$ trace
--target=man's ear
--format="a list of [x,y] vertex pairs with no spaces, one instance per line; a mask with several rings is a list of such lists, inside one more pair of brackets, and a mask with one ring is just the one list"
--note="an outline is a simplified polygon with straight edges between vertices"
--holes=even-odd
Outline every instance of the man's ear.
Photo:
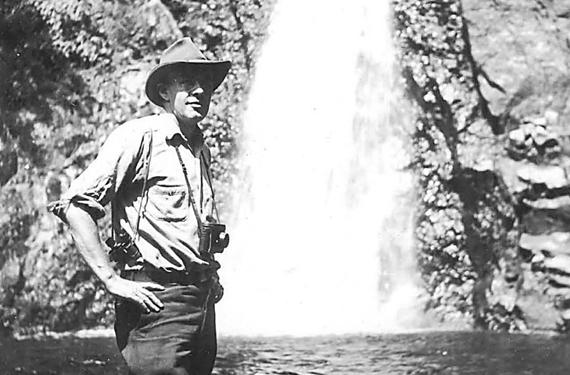
[[158,83],[157,85],[157,89],[159,96],[164,100],[162,101],[167,101],[169,100],[168,91],[168,85],[167,85],[163,83]]

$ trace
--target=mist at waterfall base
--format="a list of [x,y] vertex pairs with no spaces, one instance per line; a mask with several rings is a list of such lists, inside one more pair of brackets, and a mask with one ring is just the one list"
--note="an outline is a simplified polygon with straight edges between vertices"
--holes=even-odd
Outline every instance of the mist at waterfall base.
[[230,335],[309,335],[378,332],[411,328],[417,303],[412,226],[413,199],[411,174],[402,171],[407,159],[406,122],[396,96],[389,1],[317,1],[281,0],[276,4],[266,42],[260,56],[244,122],[239,175],[236,180],[233,215],[230,221],[231,243],[222,258],[221,278],[227,291],[218,308],[219,332]]

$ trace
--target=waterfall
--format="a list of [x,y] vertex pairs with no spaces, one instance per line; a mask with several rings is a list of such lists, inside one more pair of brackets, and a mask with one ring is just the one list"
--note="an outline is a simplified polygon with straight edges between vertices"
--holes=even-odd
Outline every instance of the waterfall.
[[280,0],[275,6],[268,37],[260,56],[244,122],[239,175],[234,191],[234,215],[228,226],[232,236],[230,246],[220,258],[223,264],[221,275],[227,293],[218,307],[219,330],[223,334],[267,335],[311,335],[386,331],[402,323],[400,317],[416,303],[413,227],[412,176],[402,169],[408,159],[405,111],[397,100],[389,2],[374,0],[343,1],[333,0]]

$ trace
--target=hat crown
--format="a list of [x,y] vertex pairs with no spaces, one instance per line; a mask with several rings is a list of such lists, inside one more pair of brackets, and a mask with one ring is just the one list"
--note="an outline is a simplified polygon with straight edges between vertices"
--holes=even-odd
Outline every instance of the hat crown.
[[193,71],[202,74],[203,70],[199,72],[196,68],[207,69],[212,73],[212,83],[213,89],[217,89],[226,76],[231,65],[231,62],[227,60],[221,61],[216,61],[208,60],[188,36],[176,41],[162,53],[159,64],[152,69],[147,79],[145,86],[145,91],[150,101],[157,105],[162,106],[163,100],[158,91],[158,86],[160,82],[164,82],[167,73],[176,67],[184,67],[188,68],[187,72]]
[[172,62],[193,61],[206,61],[206,58],[189,37],[185,37],[177,41],[172,45],[164,51],[160,59],[160,64],[168,63]]

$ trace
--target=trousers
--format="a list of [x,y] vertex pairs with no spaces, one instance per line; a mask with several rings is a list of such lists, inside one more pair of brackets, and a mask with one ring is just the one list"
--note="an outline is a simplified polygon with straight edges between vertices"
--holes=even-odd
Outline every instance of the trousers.
[[191,277],[175,277],[165,272],[149,272],[144,269],[126,274],[122,277],[135,281],[150,281],[159,283],[165,287],[165,291],[153,291],[165,307],[159,312],[144,313],[140,307],[134,303],[124,300],[118,300],[115,305],[116,318],[115,323],[115,331],[117,343],[131,375],[211,375],[215,360],[217,348],[214,302],[210,295],[212,282],[209,278]]

